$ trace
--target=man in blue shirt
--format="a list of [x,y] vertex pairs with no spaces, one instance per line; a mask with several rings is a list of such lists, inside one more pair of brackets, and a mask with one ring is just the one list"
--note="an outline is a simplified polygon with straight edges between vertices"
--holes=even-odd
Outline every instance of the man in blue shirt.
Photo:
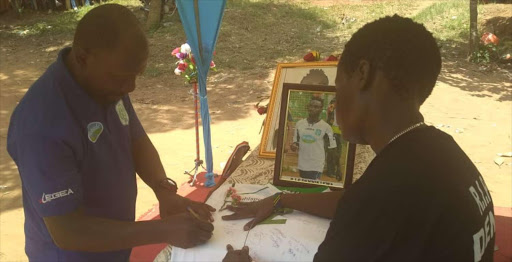
[[[148,55],[148,43],[136,17],[126,8],[119,5],[110,4],[97,7],[86,14],[77,26],[72,48],[63,49],[56,60],[28,91],[13,113],[8,134],[8,152],[17,164],[21,176],[25,217],[26,253],[31,261],[128,261],[132,246],[164,242],[184,248],[195,246],[208,240],[212,234],[211,213],[214,209],[204,204],[190,201],[176,194],[176,186],[167,179],[157,152],[140,123],[127,94],[135,90],[135,77],[144,71]],[[154,221],[134,222],[137,189],[136,184],[136,173],[153,189],[159,201],[162,220]],[[198,213],[201,219],[196,219],[187,212],[189,208]]]

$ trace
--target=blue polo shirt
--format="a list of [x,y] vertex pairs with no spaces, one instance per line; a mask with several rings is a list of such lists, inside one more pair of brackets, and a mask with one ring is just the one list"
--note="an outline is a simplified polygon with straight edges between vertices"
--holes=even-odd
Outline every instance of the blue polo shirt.
[[86,215],[125,221],[134,221],[137,190],[135,172],[131,149],[133,140],[146,135],[136,115],[128,96],[109,106],[103,106],[95,102],[73,79],[64,63],[64,56],[71,50],[67,48],[60,52],[58,58],[30,88],[13,112],[8,132],[7,145],[8,152],[16,163],[21,177],[25,220],[26,252],[30,261],[128,261],[131,249],[98,253],[65,251],[55,245],[43,221],[43,217],[64,215],[82,207]]

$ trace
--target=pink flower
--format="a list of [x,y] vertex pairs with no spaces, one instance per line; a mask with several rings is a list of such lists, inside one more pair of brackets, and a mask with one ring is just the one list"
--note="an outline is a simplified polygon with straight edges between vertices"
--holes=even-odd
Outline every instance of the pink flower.
[[232,195],[237,193],[237,190],[235,189],[236,188],[230,187],[227,192],[226,194],[226,198],[227,197],[233,196]]
[[214,61],[211,61],[210,66],[210,68],[213,68],[217,66],[215,64]]
[[235,204],[241,201],[241,196],[235,193],[234,192],[231,196],[231,197],[233,200],[233,201]]
[[179,53],[180,53],[180,49],[182,48],[178,47],[174,49],[171,54],[174,56]]

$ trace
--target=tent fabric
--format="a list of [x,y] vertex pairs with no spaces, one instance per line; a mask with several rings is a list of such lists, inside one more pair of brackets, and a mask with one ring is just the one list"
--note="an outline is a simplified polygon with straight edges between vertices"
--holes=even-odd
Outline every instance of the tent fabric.
[[[211,141],[210,118],[207,95],[206,81],[210,67],[221,23],[223,17],[226,0],[175,0],[185,32],[190,46],[195,59],[198,72],[199,94],[200,107],[203,130],[203,137],[205,152],[205,160],[207,171],[206,177],[213,177],[213,161]],[[207,186],[215,186],[214,181],[210,179],[213,184],[209,183],[205,184]]]

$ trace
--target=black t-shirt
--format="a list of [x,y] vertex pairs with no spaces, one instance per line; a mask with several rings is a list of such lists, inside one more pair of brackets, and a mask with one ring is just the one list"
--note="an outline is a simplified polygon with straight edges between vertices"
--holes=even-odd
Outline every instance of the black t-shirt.
[[324,241],[320,246],[314,260],[319,261],[486,261],[492,262],[495,242],[495,226],[493,212],[493,204],[488,190],[478,170],[452,137],[432,127],[420,127],[405,134],[387,146],[371,163],[361,178],[348,189],[338,203],[338,207]]

